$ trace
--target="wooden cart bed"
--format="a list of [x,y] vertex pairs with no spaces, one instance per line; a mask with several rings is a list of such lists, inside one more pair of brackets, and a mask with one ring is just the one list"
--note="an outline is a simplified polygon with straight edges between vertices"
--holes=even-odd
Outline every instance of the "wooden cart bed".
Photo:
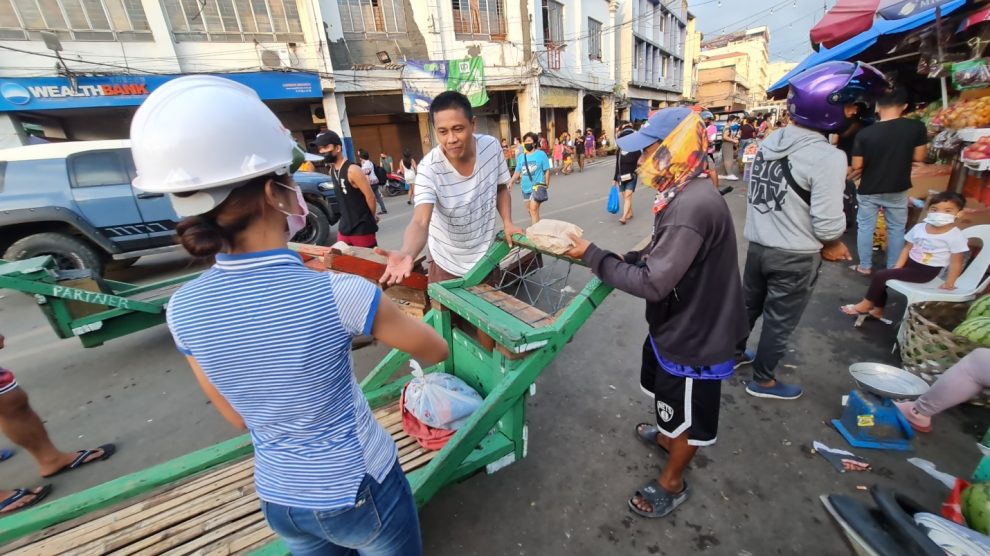
[[[274,541],[277,537],[268,527],[260,510],[253,478],[253,458],[247,458],[193,477],[106,511],[94,519],[92,514],[37,533],[3,549],[9,554],[46,556],[59,554],[86,555],[215,555],[244,554]],[[407,473],[428,463],[438,452],[423,449],[403,431],[399,406],[395,403],[374,412],[376,418],[394,439],[399,450],[400,464]]]

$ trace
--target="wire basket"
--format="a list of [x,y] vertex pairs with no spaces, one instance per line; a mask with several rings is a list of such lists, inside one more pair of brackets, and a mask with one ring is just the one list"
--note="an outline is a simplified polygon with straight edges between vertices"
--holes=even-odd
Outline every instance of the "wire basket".
[[[930,384],[936,380],[946,371],[979,346],[967,339],[953,334],[952,331],[965,319],[970,303],[936,301],[932,302],[915,303],[909,306],[905,324],[906,330],[900,351],[903,368],[918,376]],[[980,395],[970,400],[971,404],[990,408],[990,389],[985,389]]]

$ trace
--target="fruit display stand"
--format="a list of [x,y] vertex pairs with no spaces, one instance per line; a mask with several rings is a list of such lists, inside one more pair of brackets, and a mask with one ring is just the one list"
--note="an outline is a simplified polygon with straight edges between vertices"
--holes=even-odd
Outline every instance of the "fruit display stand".
[[[360,384],[378,421],[393,436],[417,504],[424,505],[443,487],[484,470],[491,473],[524,457],[527,452],[526,399],[534,393],[536,380],[612,290],[573,261],[538,250],[519,235],[514,250],[498,240],[466,277],[428,286],[433,307],[423,319],[446,339],[451,349],[447,360],[426,370],[448,372],[464,380],[483,396],[483,403],[440,451],[426,451],[403,432],[397,399],[408,380],[408,355],[392,350]],[[250,439],[242,436],[90,489],[0,519],[0,540],[8,554],[230,554],[283,555],[287,550],[265,524],[254,490]],[[485,349],[478,337],[494,340],[495,349]]]

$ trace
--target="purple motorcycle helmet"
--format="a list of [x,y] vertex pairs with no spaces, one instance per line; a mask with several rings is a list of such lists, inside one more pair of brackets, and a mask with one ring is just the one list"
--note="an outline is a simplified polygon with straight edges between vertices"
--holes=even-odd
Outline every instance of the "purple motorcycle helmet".
[[873,106],[875,98],[881,94],[889,85],[882,73],[867,63],[837,61],[825,63],[802,72],[790,80],[787,104],[791,120],[801,126],[826,132],[842,130],[846,124],[845,105],[855,103],[864,103],[868,110]]

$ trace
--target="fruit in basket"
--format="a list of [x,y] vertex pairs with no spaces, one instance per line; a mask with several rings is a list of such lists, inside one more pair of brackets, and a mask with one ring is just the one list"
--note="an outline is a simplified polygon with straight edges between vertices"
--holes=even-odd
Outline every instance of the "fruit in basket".
[[982,317],[990,317],[990,295],[985,295],[976,300],[968,309],[966,315],[967,320],[971,318]]
[[990,483],[984,482],[972,484],[964,489],[961,494],[961,509],[967,525],[972,529],[984,534],[990,533]]
[[990,317],[981,317],[968,318],[953,330],[953,334],[965,338],[978,345],[990,347]]

